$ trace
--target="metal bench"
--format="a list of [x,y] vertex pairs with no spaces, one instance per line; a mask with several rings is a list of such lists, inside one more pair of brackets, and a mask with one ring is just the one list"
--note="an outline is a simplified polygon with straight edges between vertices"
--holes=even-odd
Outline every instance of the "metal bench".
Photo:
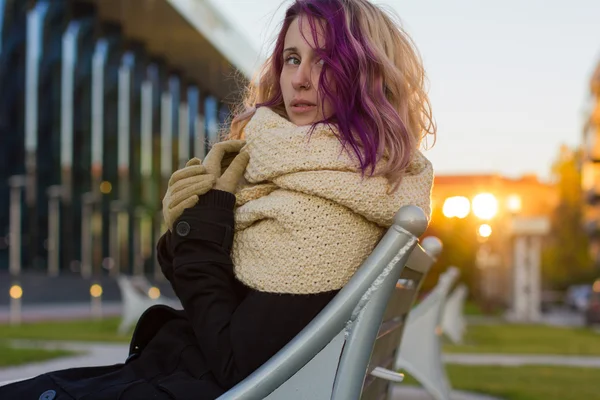
[[402,381],[403,375],[387,369],[393,364],[401,337],[405,319],[412,305],[423,277],[442,248],[437,239],[429,239],[432,255],[428,255],[416,239],[425,232],[427,221],[422,210],[414,206],[405,206],[397,213],[393,224],[370,255],[349,282],[317,317],[285,347],[251,375],[219,398],[219,400],[246,400],[267,399],[271,400],[326,399],[343,400],[364,399],[381,399],[387,395],[389,382]]
[[399,353],[395,363],[395,370],[404,370],[417,379],[435,400],[450,400],[451,386],[447,377],[441,354],[441,344],[440,337],[442,333],[441,327],[443,311],[448,293],[459,275],[459,270],[451,266],[446,272],[440,275],[438,284],[418,306],[409,315]]

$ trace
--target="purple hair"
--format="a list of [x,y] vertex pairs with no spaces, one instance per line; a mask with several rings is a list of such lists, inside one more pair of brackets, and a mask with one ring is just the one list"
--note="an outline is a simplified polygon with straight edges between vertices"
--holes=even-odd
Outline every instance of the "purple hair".
[[[314,50],[324,62],[319,82],[319,95],[324,105],[327,100],[334,110],[333,115],[325,120],[316,122],[312,128],[319,123],[330,123],[338,126],[339,138],[344,148],[350,148],[357,156],[363,176],[370,169],[369,175],[374,175],[376,163],[386,153],[392,166],[387,171],[396,172],[405,170],[417,145],[417,139],[409,132],[407,104],[400,110],[394,107],[387,98],[382,60],[378,59],[366,32],[361,32],[358,10],[350,10],[352,1],[334,0],[297,0],[287,10],[282,28],[276,41],[270,67],[271,76],[279,77],[283,67],[283,54],[285,36],[290,25],[298,17],[302,17],[298,23],[309,22],[314,43],[320,43],[317,39],[318,27],[322,29],[325,39],[323,48]],[[274,89],[269,99],[255,106],[280,107],[283,101],[280,85],[273,85]]]

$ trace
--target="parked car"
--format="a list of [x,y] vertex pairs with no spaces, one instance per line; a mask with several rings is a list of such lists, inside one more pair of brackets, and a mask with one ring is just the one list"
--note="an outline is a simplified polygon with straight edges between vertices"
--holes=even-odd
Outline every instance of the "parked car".
[[588,307],[589,300],[592,292],[592,285],[588,284],[581,285],[573,285],[568,288],[565,301],[567,306],[574,310],[584,312]]
[[594,282],[586,311],[585,312],[585,319],[586,325],[600,324],[600,278]]

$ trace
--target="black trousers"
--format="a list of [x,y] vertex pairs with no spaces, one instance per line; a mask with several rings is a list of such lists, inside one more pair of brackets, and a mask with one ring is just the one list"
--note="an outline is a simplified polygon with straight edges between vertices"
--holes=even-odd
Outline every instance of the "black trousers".
[[198,348],[191,344],[195,339],[192,331],[188,332],[189,326],[185,320],[178,319],[164,325],[137,357],[130,358],[128,362],[113,365],[78,368],[74,368],[47,373],[34,378],[0,387],[0,400],[213,400],[219,397],[225,390],[218,385],[206,365]]
[[225,391],[214,383],[212,379],[198,379],[191,376],[184,371],[176,370],[167,374],[161,373],[151,376],[141,363],[147,360],[140,359],[128,364],[118,364],[110,366],[75,368],[47,373],[27,380],[0,387],[0,400],[215,400]]
[[175,399],[167,393],[158,389],[150,380],[137,378],[133,370],[122,364],[117,364],[111,366],[76,368],[53,372],[41,375],[37,377],[0,387],[0,400],[7,400],[94,400],[115,400],[119,399],[136,400],[150,399],[161,400],[170,400]]

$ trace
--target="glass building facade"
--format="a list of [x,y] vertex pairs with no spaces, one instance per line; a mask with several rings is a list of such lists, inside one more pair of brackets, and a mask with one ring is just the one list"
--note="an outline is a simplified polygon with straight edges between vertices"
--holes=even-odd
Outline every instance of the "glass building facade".
[[[229,109],[218,97],[207,90],[205,82],[190,78],[174,61],[152,53],[144,40],[128,38],[119,22],[107,22],[101,18],[94,2],[71,0],[0,0],[0,192],[0,270],[9,268],[9,252],[18,252],[23,270],[44,272],[54,264],[60,273],[74,272],[89,276],[116,273],[148,273],[155,268],[155,243],[164,229],[161,212],[161,202],[170,174],[193,156],[204,157],[208,143],[217,139],[218,126],[228,119]],[[21,186],[11,186],[15,176],[23,177]],[[21,241],[15,241],[9,232],[19,232]]]

